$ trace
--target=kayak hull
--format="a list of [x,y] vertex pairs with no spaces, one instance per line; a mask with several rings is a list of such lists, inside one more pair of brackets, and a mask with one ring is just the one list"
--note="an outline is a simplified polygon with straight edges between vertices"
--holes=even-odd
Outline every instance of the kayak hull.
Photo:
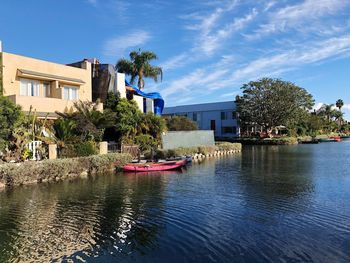
[[182,160],[178,161],[171,161],[160,163],[154,163],[136,164],[130,163],[125,165],[123,168],[124,173],[125,172],[146,172],[161,171],[165,171],[178,169],[186,165],[187,161],[185,160]]

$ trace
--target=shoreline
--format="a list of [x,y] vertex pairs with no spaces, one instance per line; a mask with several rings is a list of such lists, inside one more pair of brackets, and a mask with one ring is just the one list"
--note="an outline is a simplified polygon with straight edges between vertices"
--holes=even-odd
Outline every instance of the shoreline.
[[56,182],[76,178],[84,178],[121,167],[132,160],[132,158],[129,154],[111,153],[110,154],[96,155],[81,157],[61,159],[37,161],[30,161],[19,163],[10,163],[0,164],[0,189],[11,188],[16,186],[33,184],[37,184],[49,182]]

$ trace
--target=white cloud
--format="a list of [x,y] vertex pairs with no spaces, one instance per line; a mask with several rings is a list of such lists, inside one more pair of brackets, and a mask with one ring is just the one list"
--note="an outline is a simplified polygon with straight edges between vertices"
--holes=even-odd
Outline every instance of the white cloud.
[[211,55],[219,46],[223,44],[226,39],[230,37],[233,33],[238,31],[242,29],[244,27],[257,16],[258,13],[256,9],[254,9],[244,17],[237,18],[231,23],[226,25],[215,32],[210,34],[208,33],[204,34],[200,37],[199,44],[199,49],[203,51],[206,54]]
[[90,4],[96,6],[97,4],[97,0],[85,0]]
[[189,57],[188,53],[184,52],[171,58],[164,62],[160,65],[162,67],[163,71],[170,70],[180,67],[186,64],[187,64],[188,59]]
[[117,59],[124,56],[126,51],[131,48],[139,48],[147,42],[151,37],[149,33],[145,31],[135,31],[130,33],[126,35],[119,36],[109,39],[104,43],[102,52],[106,59]]
[[339,0],[305,0],[299,4],[291,5],[277,10],[277,11],[270,14],[269,22],[261,25],[256,31],[255,29],[255,34],[246,36],[249,39],[254,39],[272,33],[284,31],[288,29],[288,28],[299,29],[303,31],[311,28],[310,22],[318,19],[327,15],[334,14],[341,10],[344,6],[349,5],[349,1]]
[[232,83],[236,83],[240,81],[245,81],[263,77],[264,76],[280,75],[281,73],[312,63],[321,62],[326,59],[331,59],[336,58],[339,56],[350,56],[350,35],[345,35],[345,36],[334,38],[320,42],[312,43],[308,43],[308,46],[293,50],[286,51],[275,55],[260,58],[252,61],[245,66],[239,68],[230,76],[232,77],[226,79],[226,82]]
[[350,111],[350,104],[344,104],[342,108],[343,111],[343,109],[346,110]]
[[313,106],[313,107],[311,111],[316,111],[320,109],[325,103],[319,102],[317,103]]
[[289,50],[270,56],[262,57],[240,66],[234,65],[234,58],[229,56],[223,56],[219,62],[202,68],[197,69],[190,73],[178,79],[165,83],[166,88],[161,90],[162,94],[170,101],[174,101],[187,96],[195,97],[202,93],[211,94],[215,93],[220,94],[218,90],[227,91],[223,94],[214,96],[221,97],[231,96],[239,93],[231,90],[236,89],[246,82],[264,77],[278,77],[283,73],[311,63],[321,62],[326,59],[336,58],[339,56],[350,55],[350,34],[342,37],[330,39],[322,42],[308,43],[309,46],[299,47],[299,49]]

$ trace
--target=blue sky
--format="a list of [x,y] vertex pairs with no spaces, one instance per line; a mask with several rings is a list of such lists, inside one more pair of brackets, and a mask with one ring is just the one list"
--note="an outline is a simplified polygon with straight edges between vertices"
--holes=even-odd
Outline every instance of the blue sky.
[[14,0],[1,0],[0,35],[5,51],[29,56],[60,63],[67,63],[91,57],[99,58],[101,62],[114,64],[120,57],[126,57],[130,51],[138,48],[155,51],[160,59],[154,63],[162,66],[164,70],[163,82],[156,84],[150,80],[146,81],[146,90],[162,92],[168,106],[194,103],[232,100],[240,91],[241,84],[263,77],[276,77],[293,82],[309,91],[314,97],[317,105],[324,103],[334,103],[339,97],[345,101],[344,111],[350,120],[350,21],[350,0],[207,0],[153,0],[148,1],[140,0],[121,1],[117,0],[63,0],[59,1],[41,0],[18,1]]

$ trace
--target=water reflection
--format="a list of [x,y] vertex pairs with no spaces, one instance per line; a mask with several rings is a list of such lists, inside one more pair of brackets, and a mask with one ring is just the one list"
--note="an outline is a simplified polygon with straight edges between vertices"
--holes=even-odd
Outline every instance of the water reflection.
[[350,149],[347,143],[341,144],[308,145],[293,147],[246,147],[241,155],[212,158],[179,173],[115,174],[103,175],[88,179],[54,184],[23,187],[0,193],[0,262],[192,262],[350,262],[350,177],[348,172],[350,168]]
[[[127,176],[120,180],[114,174],[89,180],[82,180],[78,182],[40,186],[3,193],[6,197],[1,196],[0,223],[1,234],[0,241],[0,262],[10,261],[35,261],[44,262],[57,259],[81,259],[98,256],[107,253],[114,253],[127,254],[136,249],[142,248],[142,252],[146,251],[154,246],[155,236],[161,231],[162,225],[152,223],[152,219],[161,216],[162,210],[154,209],[162,206],[163,199],[164,179],[161,175]],[[71,184],[75,184],[73,190]]]
[[239,178],[247,183],[247,190],[251,189],[252,191],[260,193],[267,198],[272,197],[282,196],[290,198],[300,198],[308,195],[314,191],[314,187],[312,175],[311,173],[313,169],[313,152],[305,148],[302,152],[299,146],[289,146],[285,147],[277,146],[250,146],[244,148],[241,165],[241,175]]

